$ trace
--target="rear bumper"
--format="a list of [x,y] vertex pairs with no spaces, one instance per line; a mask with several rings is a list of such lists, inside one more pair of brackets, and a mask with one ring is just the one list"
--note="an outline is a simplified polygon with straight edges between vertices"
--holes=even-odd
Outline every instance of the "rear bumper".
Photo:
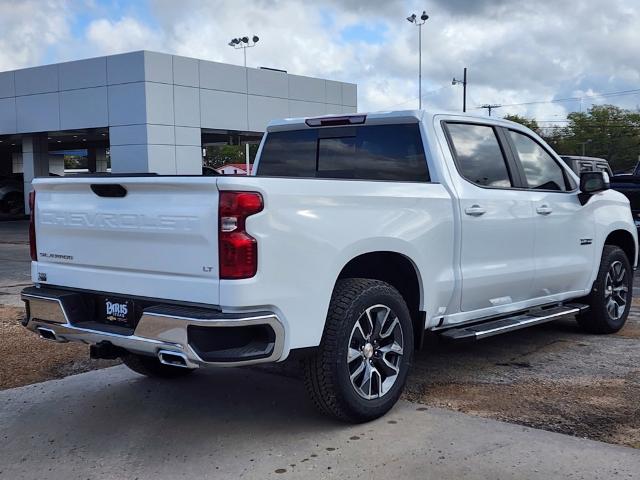
[[284,328],[275,314],[270,312],[255,312],[239,314],[230,314],[208,309],[164,304],[152,305],[144,308],[135,328],[129,331],[91,321],[83,304],[87,294],[50,288],[29,287],[23,290],[21,296],[26,305],[27,315],[22,323],[26,328],[39,334],[44,338],[61,342],[76,341],[94,345],[105,342],[130,352],[158,357],[163,361],[163,354],[167,359],[174,355],[184,360],[183,367],[194,368],[201,366],[237,366],[278,361],[282,356],[284,345]]

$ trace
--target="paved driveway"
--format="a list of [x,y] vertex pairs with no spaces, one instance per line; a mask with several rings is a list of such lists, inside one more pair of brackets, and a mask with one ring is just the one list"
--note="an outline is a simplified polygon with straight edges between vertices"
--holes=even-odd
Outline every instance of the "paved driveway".
[[208,370],[178,381],[157,381],[134,375],[121,366],[0,392],[0,479],[204,479],[326,478],[405,479],[461,479],[640,478],[640,451],[605,444],[402,402],[386,417],[364,425],[347,426],[319,416],[307,401],[299,381],[246,369]]
[[5,221],[0,223],[0,303],[11,305],[21,305],[19,298],[19,291],[30,283],[30,258],[28,240],[28,222],[24,221]]

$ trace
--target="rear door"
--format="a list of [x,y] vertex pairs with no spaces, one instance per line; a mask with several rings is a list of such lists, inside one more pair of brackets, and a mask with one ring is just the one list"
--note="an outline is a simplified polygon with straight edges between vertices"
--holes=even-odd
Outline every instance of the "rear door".
[[491,125],[460,122],[445,122],[445,130],[459,176],[456,186],[461,212],[461,242],[460,265],[462,276],[461,310],[466,312],[488,308],[505,306],[531,298],[535,267],[533,259],[534,237],[534,225],[531,201],[528,193],[514,189],[520,181],[501,130]]
[[535,246],[534,251],[536,274],[534,285],[534,296],[541,297],[585,290],[588,286],[595,258],[595,218],[589,205],[583,206],[579,200],[577,186],[570,177],[565,169],[544,146],[531,136],[520,131],[508,130],[508,136],[532,198],[535,221]]
[[33,186],[36,191],[36,229],[38,262],[33,264],[33,282],[104,292],[212,304],[217,304],[219,294],[217,232],[218,193],[215,178],[143,176],[129,177],[36,179]]

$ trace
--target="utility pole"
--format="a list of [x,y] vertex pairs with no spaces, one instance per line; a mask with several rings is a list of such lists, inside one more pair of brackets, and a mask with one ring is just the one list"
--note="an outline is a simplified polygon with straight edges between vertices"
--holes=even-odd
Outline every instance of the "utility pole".
[[495,104],[484,104],[479,107],[488,110],[488,116],[491,116],[491,113],[493,109],[499,108],[503,105]]
[[420,18],[419,22],[417,16],[415,13],[407,17],[407,21],[417,26],[419,30],[419,94],[419,109],[422,109],[422,92],[421,94],[422,86],[422,61],[421,63],[422,54],[421,28],[429,17],[426,13],[424,10]]
[[467,67],[465,67],[463,71],[463,80],[458,80],[454,77],[452,81],[452,85],[462,84],[463,86],[463,112],[466,112],[466,107],[467,85]]

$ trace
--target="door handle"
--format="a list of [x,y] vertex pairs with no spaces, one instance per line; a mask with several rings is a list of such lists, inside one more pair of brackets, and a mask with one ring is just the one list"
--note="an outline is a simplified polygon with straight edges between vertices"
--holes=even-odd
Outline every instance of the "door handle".
[[537,206],[536,212],[541,215],[548,215],[552,213],[552,208],[545,204],[538,207]]
[[475,204],[470,207],[465,208],[465,212],[467,215],[474,216],[480,216],[486,213],[485,209],[479,205]]

